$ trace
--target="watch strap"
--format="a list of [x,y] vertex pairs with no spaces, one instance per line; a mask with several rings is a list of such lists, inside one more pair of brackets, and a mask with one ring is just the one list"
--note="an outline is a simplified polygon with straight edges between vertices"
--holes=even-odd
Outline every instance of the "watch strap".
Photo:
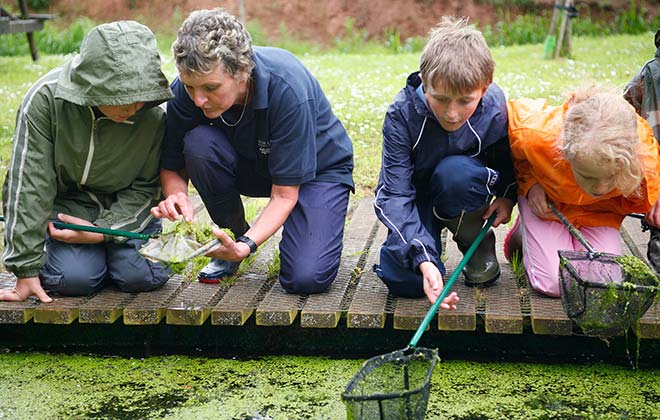
[[250,251],[250,255],[254,254],[256,252],[258,247],[254,241],[250,238],[244,235],[238,237],[235,241],[244,243],[249,246]]

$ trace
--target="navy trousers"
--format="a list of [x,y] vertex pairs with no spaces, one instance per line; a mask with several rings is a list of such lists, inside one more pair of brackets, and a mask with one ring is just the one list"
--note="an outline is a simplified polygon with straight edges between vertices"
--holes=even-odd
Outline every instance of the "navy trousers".
[[[297,204],[285,222],[279,247],[280,253],[280,270],[279,279],[283,288],[289,293],[308,294],[322,292],[333,282],[338,270],[343,243],[343,231],[348,205],[350,188],[344,184],[312,181],[301,185]],[[199,126],[186,134],[184,141],[184,156],[187,173],[202,199],[211,218],[218,226],[230,228],[235,235],[242,235],[249,227],[246,221],[241,195],[253,197],[269,197],[273,181],[257,173],[255,162],[241,157],[235,150],[222,130],[212,126]]]
[[[478,159],[462,155],[448,156],[438,163],[431,177],[431,193],[418,192],[416,199],[416,205],[421,222],[427,231],[433,236],[438,253],[442,254],[441,234],[442,224],[440,219],[452,219],[458,217],[462,211],[469,212],[476,210],[488,203],[494,194],[490,191],[498,180],[498,172],[485,166]],[[391,293],[397,296],[412,298],[424,296],[422,275],[417,268],[404,266],[400,260],[387,246],[388,240],[380,248],[380,264],[374,266],[374,270],[387,286]],[[439,267],[444,276],[444,267]]]
[[[47,259],[46,263],[39,272],[41,283],[45,290],[54,292],[67,296],[85,296],[96,292],[109,284],[115,284],[120,290],[130,293],[148,291],[162,286],[168,279],[172,271],[162,264],[150,261],[141,256],[138,251],[146,241],[137,239],[129,239],[122,243],[109,242],[97,244],[71,244],[57,241],[49,237],[46,240],[46,251]],[[158,232],[162,226],[158,220],[149,224],[143,232],[149,234]]]

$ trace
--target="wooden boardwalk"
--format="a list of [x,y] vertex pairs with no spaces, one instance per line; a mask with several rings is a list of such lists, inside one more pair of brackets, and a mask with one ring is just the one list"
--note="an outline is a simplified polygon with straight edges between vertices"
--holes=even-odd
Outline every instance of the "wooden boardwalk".
[[[0,324],[99,324],[152,325],[163,324],[195,327],[200,325],[240,328],[250,324],[266,328],[307,329],[363,329],[388,331],[416,329],[430,306],[425,298],[413,299],[394,298],[370,268],[378,261],[378,249],[386,234],[386,228],[375,219],[371,199],[364,199],[353,204],[346,226],[344,248],[338,276],[328,291],[319,295],[301,296],[286,293],[269,270],[276,248],[276,240],[264,244],[252,263],[238,278],[224,284],[212,285],[186,280],[184,276],[176,275],[162,288],[149,293],[127,294],[110,287],[93,296],[70,298],[56,296],[52,304],[40,304],[34,300],[18,303],[0,302]],[[454,287],[461,299],[456,311],[441,311],[432,323],[431,328],[447,332],[471,332],[479,334],[568,336],[581,333],[566,316],[560,300],[545,297],[530,289],[525,279],[516,279],[511,266],[502,256],[501,243],[507,228],[496,229],[502,276],[491,288],[479,289],[465,287],[460,276]],[[622,236],[626,252],[645,258],[648,233],[641,233],[639,220],[627,219],[622,228]],[[646,339],[660,338],[660,310],[654,305],[641,320],[640,337]],[[445,255],[448,274],[456,267],[461,255],[451,237],[447,241]],[[14,279],[10,273],[0,273],[0,286],[12,286]]]

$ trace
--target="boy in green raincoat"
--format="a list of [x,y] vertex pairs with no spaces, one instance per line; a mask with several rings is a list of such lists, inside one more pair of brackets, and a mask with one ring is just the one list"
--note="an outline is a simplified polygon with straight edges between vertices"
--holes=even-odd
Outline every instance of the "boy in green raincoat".
[[160,104],[174,97],[162,72],[159,53],[153,33],[145,26],[133,21],[121,21],[96,26],[85,37],[78,55],[62,66],[51,71],[36,82],[27,93],[17,113],[12,155],[2,192],[5,232],[4,265],[18,278],[14,288],[0,290],[0,300],[19,301],[34,295],[43,302],[51,302],[47,290],[68,296],[90,295],[110,283],[127,292],[140,292],[157,288],[167,281],[170,271],[162,265],[148,261],[136,252],[145,241],[105,236],[101,234],[54,228],[53,220],[154,234],[161,226],[149,213],[150,208],[158,203],[161,193],[159,178],[159,152],[165,128],[165,116]]

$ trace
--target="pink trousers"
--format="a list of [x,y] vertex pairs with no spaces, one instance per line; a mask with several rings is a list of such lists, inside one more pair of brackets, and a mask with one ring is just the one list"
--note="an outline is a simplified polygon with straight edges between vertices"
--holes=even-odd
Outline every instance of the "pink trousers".
[[[559,282],[559,261],[558,250],[571,250],[580,251],[585,249],[559,221],[551,221],[538,218],[529,207],[526,198],[518,196],[518,206],[520,214],[515,227],[521,229],[523,249],[523,263],[528,278],[533,288],[541,293],[555,297],[560,297]],[[621,255],[622,251],[619,231],[610,227],[581,227],[580,232],[597,251]]]

